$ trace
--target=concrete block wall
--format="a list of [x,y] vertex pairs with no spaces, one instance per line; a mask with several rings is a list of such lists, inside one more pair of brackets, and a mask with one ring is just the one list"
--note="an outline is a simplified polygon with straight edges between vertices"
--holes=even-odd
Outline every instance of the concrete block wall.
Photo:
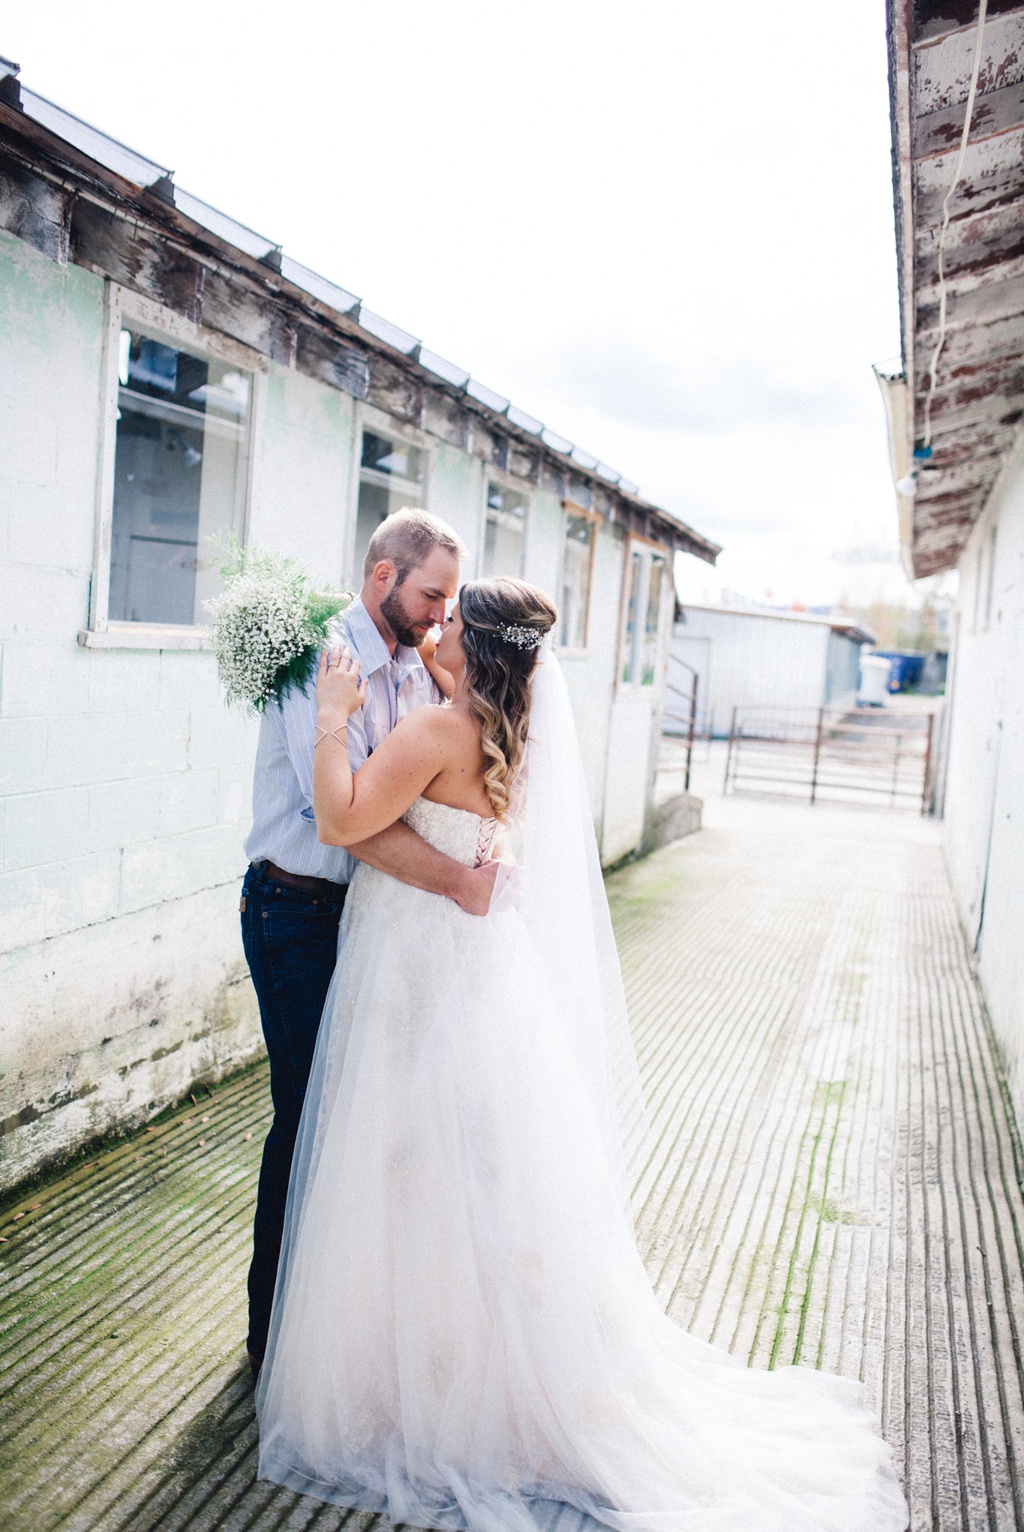
[[23,687],[22,646],[4,634],[0,685],[0,740],[6,785],[0,809],[0,903],[6,914],[0,928],[0,1125],[0,1185],[96,1133],[128,1125],[180,1094],[199,1076],[217,1074],[252,1056],[259,1046],[258,1025],[238,939],[236,891],[244,865],[242,842],[248,818],[255,727],[224,709],[209,653],[83,651],[71,643],[54,668],[58,676],[72,669],[81,680],[85,711],[46,716],[48,692]]
[[0,1188],[95,1135],[131,1125],[185,1091],[194,1079],[228,1070],[260,1048],[259,1028],[238,938],[236,889],[243,869],[255,727],[224,709],[211,653],[81,648],[76,636],[88,623],[100,427],[103,290],[100,279],[77,267],[62,268],[5,234],[0,239],[0,760]]

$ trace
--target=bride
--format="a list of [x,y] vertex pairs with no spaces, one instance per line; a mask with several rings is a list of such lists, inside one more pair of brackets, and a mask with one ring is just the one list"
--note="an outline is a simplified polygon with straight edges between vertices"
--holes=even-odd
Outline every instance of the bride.
[[268,1350],[257,1388],[261,1477],[333,1503],[387,1514],[397,1524],[477,1532],[537,1532],[565,1504],[620,1532],[903,1532],[908,1515],[888,1451],[854,1381],[803,1368],[756,1371],[679,1329],[660,1310],[637,1252],[628,1206],[630,1151],[643,1135],[642,1103],[568,696],[547,636],[557,615],[542,593],[514,579],[467,584],[438,644],[434,663],[450,676],[451,703],[410,712],[354,776],[348,765],[345,725],[366,691],[346,650],[321,658],[314,798],[321,840],[354,845],[401,817],[438,848],[470,864],[498,853],[515,867],[483,920],[360,863],[344,913],[341,961],[327,1001],[297,1147]]

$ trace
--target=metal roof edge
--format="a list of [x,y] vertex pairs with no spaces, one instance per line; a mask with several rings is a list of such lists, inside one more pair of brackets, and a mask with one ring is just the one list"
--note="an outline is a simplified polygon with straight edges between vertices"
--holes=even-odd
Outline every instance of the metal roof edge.
[[835,618],[830,624],[833,632],[839,633],[861,643],[873,646],[877,645],[877,636],[864,625],[854,620],[846,621]]
[[746,617],[774,620],[827,627],[833,631],[848,633],[851,637],[856,632],[865,636],[859,641],[873,644],[875,639],[868,629],[854,619],[847,619],[815,613],[719,603],[684,600],[678,603],[682,610],[691,610]]

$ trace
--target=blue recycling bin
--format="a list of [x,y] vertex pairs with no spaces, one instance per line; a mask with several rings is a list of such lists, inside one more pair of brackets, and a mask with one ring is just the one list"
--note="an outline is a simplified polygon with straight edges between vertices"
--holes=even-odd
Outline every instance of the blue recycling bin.
[[888,689],[891,694],[914,689],[920,681],[924,663],[924,655],[916,652],[902,651],[885,651],[877,650],[877,656],[890,660],[890,671]]

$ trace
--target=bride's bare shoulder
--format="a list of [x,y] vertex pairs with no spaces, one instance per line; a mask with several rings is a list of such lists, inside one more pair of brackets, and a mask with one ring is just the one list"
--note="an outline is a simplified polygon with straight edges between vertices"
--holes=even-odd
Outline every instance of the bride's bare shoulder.
[[395,731],[410,742],[430,740],[440,745],[457,748],[465,744],[479,742],[480,726],[466,708],[443,704],[420,706],[404,716]]
[[467,762],[476,763],[481,747],[481,726],[467,706],[455,704],[418,707],[404,722],[416,721],[416,734],[410,737],[410,743],[418,742],[422,748],[435,748],[449,764],[464,769]]

